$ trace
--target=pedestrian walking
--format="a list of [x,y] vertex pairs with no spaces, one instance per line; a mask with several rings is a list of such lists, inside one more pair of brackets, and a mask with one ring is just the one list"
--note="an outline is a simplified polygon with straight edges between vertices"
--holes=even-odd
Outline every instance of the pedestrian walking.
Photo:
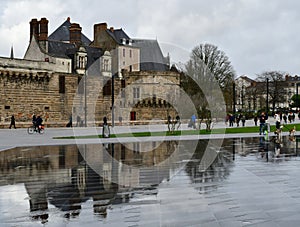
[[246,118],[245,115],[242,115],[242,126],[245,127]]
[[176,117],[176,123],[174,124],[178,124],[177,127],[177,131],[181,125],[180,117],[178,114]]
[[80,127],[81,125],[81,118],[78,114],[76,120],[76,127]]
[[109,138],[110,136],[110,130],[108,125],[107,118],[105,115],[103,118],[103,122],[102,137],[105,138]]
[[191,118],[191,121],[193,129],[196,129],[196,116],[194,113]]
[[15,130],[16,129],[15,120],[14,114],[13,116],[12,114],[9,128],[10,130],[13,126]]
[[259,131],[260,136],[262,132],[263,132],[265,128],[266,121],[268,117],[263,111],[259,117],[260,124]]
[[287,118],[286,114],[283,114],[283,119],[285,124],[287,124]]
[[229,119],[229,127],[233,127],[233,126],[235,119],[234,115],[232,114],[230,114]]
[[254,117],[254,122],[255,126],[257,126],[258,118],[256,114]]

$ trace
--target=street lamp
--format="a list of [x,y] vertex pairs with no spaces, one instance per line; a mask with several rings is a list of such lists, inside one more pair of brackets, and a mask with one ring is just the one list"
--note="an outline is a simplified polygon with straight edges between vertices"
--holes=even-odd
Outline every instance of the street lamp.
[[112,90],[111,95],[112,95],[111,99],[112,105],[111,103],[111,108],[112,114],[111,112],[112,116],[112,126],[113,128],[115,124],[114,119],[114,78],[118,76],[118,73],[116,73],[112,75],[112,79],[111,88]]
[[87,87],[87,83],[86,76],[87,78],[86,70],[85,68],[84,79],[84,117],[85,127],[87,127],[87,93],[86,91]]
[[84,66],[84,117],[85,127],[87,127],[87,90],[86,92],[87,88],[87,57],[85,57]]
[[269,87],[269,78],[266,78],[267,93],[266,98],[266,112],[268,115],[269,110],[268,106],[269,100],[268,101]]
[[235,105],[236,101],[236,96],[235,87],[235,83],[233,80],[233,114],[235,114],[236,109]]
[[242,107],[242,111],[244,111],[244,85],[242,85],[241,96],[241,103],[242,101],[241,105]]
[[298,95],[298,88],[300,84],[300,83],[297,83],[296,86],[296,110],[298,111],[299,104]]

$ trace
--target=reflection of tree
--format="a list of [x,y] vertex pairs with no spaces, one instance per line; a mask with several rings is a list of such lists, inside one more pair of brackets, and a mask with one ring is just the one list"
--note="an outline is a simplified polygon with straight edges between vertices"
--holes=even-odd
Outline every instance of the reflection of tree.
[[195,186],[201,193],[205,193],[210,191],[214,189],[218,186],[218,182],[224,179],[229,175],[231,166],[232,166],[231,156],[227,156],[225,152],[218,152],[218,153],[214,161],[206,170],[202,170],[200,167],[203,156],[208,144],[209,140],[200,140],[198,144],[197,148],[190,162],[186,166],[186,171],[190,176],[192,181]]

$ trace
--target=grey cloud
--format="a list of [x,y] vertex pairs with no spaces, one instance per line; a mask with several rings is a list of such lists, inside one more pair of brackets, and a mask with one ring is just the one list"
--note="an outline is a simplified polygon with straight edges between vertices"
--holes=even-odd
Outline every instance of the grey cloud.
[[[13,32],[11,19],[15,24],[28,23],[31,18],[43,15],[49,19],[50,32],[61,24],[69,15],[73,22],[80,23],[84,32],[89,38],[93,39],[93,24],[106,21],[108,26],[121,27],[131,36],[135,38],[157,38],[166,54],[170,51],[171,59],[178,61],[186,61],[192,48],[198,44],[207,42],[216,45],[228,55],[238,75],[246,74],[254,78],[257,73],[270,69],[287,71],[293,74],[299,72],[299,42],[297,36],[299,29],[300,14],[298,12],[300,5],[300,1],[288,0],[284,1],[278,0],[216,0],[212,1],[196,0],[185,1],[181,0],[167,0],[163,1],[155,0],[150,1],[140,0],[85,1],[75,0],[67,0],[62,2],[57,0],[49,2],[44,0],[37,1],[25,0],[12,3],[16,1],[4,1],[0,8],[1,30]],[[0,44],[0,55],[7,55],[11,45],[10,40],[4,39],[5,43]],[[27,37],[18,39],[17,47],[25,50],[27,46]],[[28,35],[29,27],[25,26],[23,34]],[[0,31],[1,38],[6,34]],[[13,19],[14,14],[18,16]],[[22,8],[17,6],[22,4]]]

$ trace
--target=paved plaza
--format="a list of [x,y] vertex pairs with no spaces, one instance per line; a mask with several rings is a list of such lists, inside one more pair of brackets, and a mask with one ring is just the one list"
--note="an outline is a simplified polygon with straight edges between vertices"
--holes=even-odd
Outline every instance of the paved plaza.
[[[298,226],[300,221],[299,213],[300,205],[300,181],[298,180],[299,164],[298,148],[286,139],[282,147],[294,154],[283,154],[278,158],[274,158],[274,144],[265,141],[261,142],[259,133],[172,136],[165,136],[91,139],[53,139],[53,137],[101,134],[102,127],[96,128],[46,128],[44,135],[37,134],[29,135],[26,129],[0,129],[0,152],[12,148],[17,147],[14,154],[19,156],[12,156],[20,166],[10,165],[2,170],[8,172],[1,176],[0,197],[1,210],[0,215],[1,226],[43,226],[46,220],[48,226],[79,226],[188,226],[231,227],[237,226],[280,227]],[[139,169],[139,187],[124,191],[121,186],[117,192],[99,185],[100,179],[97,174],[92,174],[91,168],[87,166],[86,189],[85,193],[77,194],[77,186],[66,183],[75,181],[82,172],[82,165],[77,166],[72,171],[67,167],[60,166],[57,170],[47,162],[49,157],[58,157],[51,145],[61,145],[86,144],[90,145],[102,143],[120,143],[141,141],[188,140],[208,139],[224,138],[225,143],[215,161],[206,171],[200,171],[201,162],[196,153],[187,164],[183,161],[171,163],[178,169],[168,166],[160,166],[157,173],[143,168]],[[117,126],[111,129],[111,133],[167,131],[167,125],[136,125],[132,126]],[[31,152],[37,155],[42,151],[44,159],[35,159],[47,167],[41,172],[25,171],[25,166],[35,160],[28,153],[28,160],[23,155],[29,152],[27,146],[36,146]],[[146,187],[140,183],[144,180],[158,180],[158,173],[168,176],[164,180],[154,185]],[[47,204],[47,209],[30,210],[31,206],[28,200],[37,204]],[[213,126],[219,128],[226,128],[225,122],[219,122]],[[119,175],[120,179],[125,179],[126,171],[120,171]],[[126,195],[131,197],[125,201],[115,199]],[[118,165],[111,169],[121,170],[124,166]],[[186,130],[190,129],[185,123],[181,129]],[[105,217],[100,215],[104,207],[106,213]],[[181,143],[179,148],[183,149],[185,143]],[[140,156],[136,156],[136,161],[140,161]],[[40,166],[29,164],[32,168]],[[69,214],[75,215],[70,219]],[[20,164],[17,160],[24,160]]]
[[[26,128],[8,129],[0,129],[0,150],[16,147],[25,146],[57,145],[78,144],[108,143],[143,141],[152,141],[173,140],[208,139],[224,138],[247,137],[259,137],[258,133],[229,134],[196,135],[178,136],[165,136],[145,137],[135,138],[131,137],[123,138],[83,139],[52,139],[55,137],[90,135],[102,134],[102,127],[89,127],[85,128],[77,127],[72,128],[46,128],[44,134],[42,135],[37,134],[29,135]],[[167,131],[168,129],[167,124],[150,124],[148,125],[136,125],[126,126],[128,125],[120,126],[110,127],[111,133],[115,134],[133,132],[148,132]],[[213,128],[224,128],[229,126],[223,122],[218,122],[213,124]],[[191,130],[186,124],[182,124],[180,130]],[[253,120],[246,121],[246,126],[254,126]],[[269,122],[271,125],[275,125],[274,119],[270,117]],[[293,123],[300,123],[298,119]],[[203,123],[202,128],[205,127]]]

